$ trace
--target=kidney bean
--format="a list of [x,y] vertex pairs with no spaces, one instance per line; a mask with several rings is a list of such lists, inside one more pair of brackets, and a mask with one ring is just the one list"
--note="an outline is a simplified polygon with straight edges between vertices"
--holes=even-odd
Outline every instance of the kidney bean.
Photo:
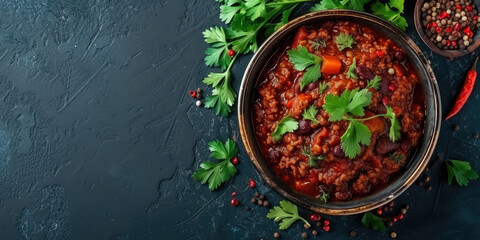
[[300,120],[299,122],[299,126],[297,132],[300,135],[304,135],[308,134],[311,130],[311,122],[308,120]]
[[358,65],[356,69],[356,73],[361,80],[369,80],[373,79],[375,75],[373,74],[372,70],[365,66],[361,65]]
[[310,91],[311,91],[318,87],[318,83],[316,82],[312,82],[314,83],[311,83],[307,85],[307,90]]
[[382,75],[382,79],[381,84],[379,90],[380,93],[384,95],[388,93],[389,89],[388,90],[390,83],[390,82],[388,78],[383,76]]
[[407,138],[403,138],[400,143],[400,148],[403,152],[407,152],[411,149],[412,145],[411,140]]
[[398,149],[399,148],[399,144],[397,143],[391,142],[389,138],[385,137],[381,137],[377,142],[375,146],[375,152],[379,155],[383,155],[389,153]]
[[335,193],[335,197],[339,200],[347,200],[351,198],[352,197],[352,193],[347,190],[343,190],[345,191],[339,191]]
[[340,145],[336,145],[333,150],[333,152],[334,156],[338,157],[341,158],[339,157],[344,157],[345,155]]
[[384,104],[379,102],[379,104],[377,104],[377,113],[380,114],[385,114],[387,112],[386,109],[385,105]]
[[398,50],[394,53],[394,56],[395,60],[399,62],[403,62],[406,58],[406,54],[402,51]]

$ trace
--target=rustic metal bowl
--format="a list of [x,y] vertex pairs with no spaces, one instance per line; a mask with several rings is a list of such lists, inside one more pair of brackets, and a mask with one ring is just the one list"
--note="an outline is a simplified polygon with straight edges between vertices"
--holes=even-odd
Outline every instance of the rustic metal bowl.
[[[421,9],[425,1],[423,0],[417,0],[415,7],[414,14],[414,22],[416,30],[423,41],[431,50],[440,55],[446,57],[450,60],[452,60],[455,58],[463,56],[467,54],[472,53],[480,46],[480,29],[477,30],[473,38],[473,43],[469,45],[466,49],[462,50],[461,49],[455,50],[445,50],[438,47],[430,40],[425,32],[423,25],[422,26]],[[475,5],[477,6],[477,10],[480,10],[479,5],[480,7],[480,0],[474,0]]]
[[[370,14],[355,11],[343,10],[331,10],[311,13],[293,20],[269,37],[252,58],[246,70],[239,92],[238,116],[240,133],[247,153],[260,174],[269,185],[287,200],[316,212],[334,215],[347,215],[361,213],[381,206],[397,197],[409,187],[420,175],[426,166],[434,150],[439,134],[441,119],[441,111],[438,84],[428,61],[415,43],[400,30],[388,22]],[[289,41],[297,28],[304,25],[309,25],[325,21],[338,19],[353,21],[368,27],[389,37],[399,46],[403,48],[415,67],[422,82],[426,98],[426,118],[424,132],[420,145],[411,155],[409,162],[400,175],[382,190],[362,198],[344,202],[334,202],[324,203],[319,200],[302,194],[293,190],[279,179],[268,166],[265,161],[256,138],[253,121],[253,103],[257,85],[260,76],[270,59],[285,41]]]

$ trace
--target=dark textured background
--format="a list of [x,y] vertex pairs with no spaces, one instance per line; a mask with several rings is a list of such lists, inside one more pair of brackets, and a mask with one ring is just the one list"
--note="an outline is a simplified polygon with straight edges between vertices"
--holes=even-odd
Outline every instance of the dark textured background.
[[[196,107],[186,91],[199,87],[206,88],[200,81],[209,72],[218,70],[205,67],[203,59],[206,46],[200,33],[208,27],[221,24],[218,15],[218,4],[213,0],[2,0],[0,5],[0,160],[0,239],[257,239],[261,237],[272,239],[279,226],[266,218],[267,208],[254,207],[251,211],[244,210],[254,192],[247,187],[250,177],[257,181],[257,191],[264,193],[273,205],[282,199],[262,181],[246,155],[239,137],[235,112],[228,118],[220,118],[211,110]],[[359,233],[357,239],[388,238],[391,229],[397,231],[400,239],[478,239],[480,222],[480,181],[473,182],[466,188],[447,185],[443,160],[448,156],[470,161],[476,169],[480,169],[479,140],[473,139],[472,134],[480,131],[480,89],[477,85],[468,103],[458,116],[443,124],[440,140],[430,169],[433,191],[426,191],[424,186],[413,186],[396,201],[396,205],[411,204],[407,217],[384,234],[364,228],[360,222],[361,216],[331,217],[332,233],[321,232],[319,239],[349,239],[348,232],[353,229]],[[206,141],[235,138],[240,148],[239,174],[214,193],[192,179],[191,174],[202,161],[209,160]],[[409,1],[406,16],[410,25],[407,32],[419,45],[430,60],[440,83],[444,112],[449,108],[462,83],[472,58],[468,56],[451,62],[432,53],[420,40],[413,26],[413,1]],[[238,90],[243,72],[251,56],[242,56],[233,68],[234,86]],[[284,239],[299,239],[303,227],[297,222],[287,231],[280,231]],[[229,206],[230,193],[237,191],[242,207]],[[454,133],[451,126],[456,123],[462,128]],[[296,14],[307,12],[309,6],[304,6]],[[309,212],[300,210],[305,217]]]

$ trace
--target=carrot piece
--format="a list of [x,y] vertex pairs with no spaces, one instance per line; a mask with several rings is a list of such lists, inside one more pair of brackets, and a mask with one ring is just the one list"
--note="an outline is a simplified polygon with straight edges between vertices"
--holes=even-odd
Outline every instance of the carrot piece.
[[297,46],[301,44],[302,41],[305,41],[308,35],[307,29],[304,27],[302,27],[298,29],[297,33],[296,33],[291,47],[293,48],[297,48]]
[[322,56],[323,60],[321,70],[322,73],[329,74],[339,74],[342,65],[340,60],[339,58],[335,56],[324,55]]

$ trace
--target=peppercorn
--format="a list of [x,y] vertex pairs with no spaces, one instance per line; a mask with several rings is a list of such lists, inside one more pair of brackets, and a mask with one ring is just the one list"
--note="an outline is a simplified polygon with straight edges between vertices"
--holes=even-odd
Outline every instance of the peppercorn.
[[352,237],[355,237],[357,235],[356,231],[352,230],[350,233],[351,238]]
[[196,93],[196,97],[197,99],[201,99],[202,97],[202,89],[201,88],[197,88]]
[[236,206],[239,205],[239,201],[236,199],[232,199],[230,202],[230,203],[232,206]]
[[263,204],[264,207],[268,207],[269,206],[269,202],[268,201],[264,201]]
[[306,223],[305,222],[304,227],[307,231],[310,227],[310,225]]
[[312,213],[310,216],[310,220],[316,222],[316,221],[320,221],[321,220],[321,216],[320,215],[316,213]]
[[455,131],[457,131],[461,128],[459,126],[455,124],[453,127],[454,132]]
[[257,203],[260,207],[261,206],[263,205],[263,201],[262,200],[258,200]]
[[401,211],[402,214],[406,214],[407,213],[407,209],[406,208],[402,208]]
[[228,55],[231,57],[233,57],[235,55],[235,51],[231,49],[231,50],[228,51]]
[[330,226],[326,225],[328,226],[323,226],[323,229],[327,232],[331,231],[330,230]]
[[264,195],[260,194],[259,197],[260,200],[262,200],[266,197]]
[[321,225],[321,222],[318,222],[316,223],[317,227],[321,227],[322,223]]
[[318,233],[317,230],[312,230],[312,234],[315,236],[319,234]]
[[199,100],[196,101],[196,106],[199,107],[201,107],[202,106],[202,102]]
[[382,209],[380,208],[378,209],[377,210],[377,215],[380,215],[378,216],[382,215]]
[[392,232],[390,236],[392,237],[390,238],[396,238],[397,237],[397,233],[396,232]]
[[255,192],[255,196],[258,197],[259,197],[260,194],[257,192]]
[[232,160],[232,164],[236,165],[237,163],[238,165],[238,161],[239,162],[237,157],[234,157]]
[[474,133],[473,136],[474,139],[478,139],[479,137],[480,136],[476,133]]
[[392,227],[393,225],[393,221],[389,220],[388,222],[387,220],[387,225],[388,227]]
[[424,180],[425,182],[429,182],[431,180],[429,176],[425,176]]
[[306,239],[308,238],[308,234],[305,232],[303,232],[302,235],[303,238]]
[[280,238],[280,234],[277,232],[274,233],[274,238]]
[[254,188],[256,186],[256,182],[252,179],[250,179],[249,182],[249,186],[250,188]]
[[257,200],[255,199],[257,198],[251,198],[251,202],[255,204]]
[[426,190],[429,191],[431,191],[433,189],[431,185],[430,185],[428,186],[427,186]]

